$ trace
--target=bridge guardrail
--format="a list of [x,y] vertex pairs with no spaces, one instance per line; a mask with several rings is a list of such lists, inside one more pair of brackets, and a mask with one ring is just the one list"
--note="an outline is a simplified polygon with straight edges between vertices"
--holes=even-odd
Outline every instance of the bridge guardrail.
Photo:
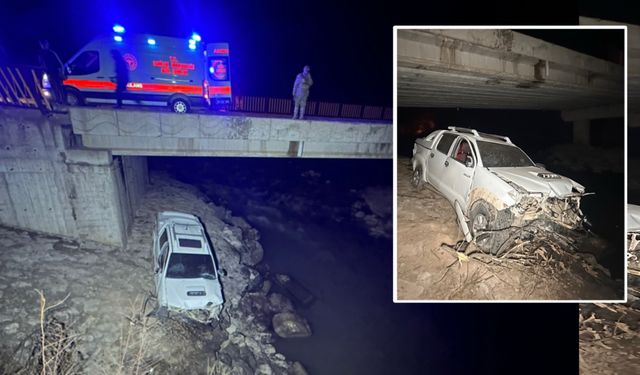
[[[308,101],[304,115],[311,116],[358,119],[379,120],[392,120],[393,112],[391,108],[379,106],[370,106],[354,104],[347,104],[318,101]],[[230,108],[231,111],[242,112],[261,113],[276,114],[286,114],[291,115],[293,112],[293,100],[286,98],[273,98],[249,96],[234,96]]]
[[27,66],[0,66],[0,104],[24,107],[33,108],[38,108],[42,111],[52,111],[52,106],[48,97],[43,94],[43,89],[41,85],[42,69],[37,67]]
[[[32,108],[39,108],[43,113],[53,110],[52,102],[49,96],[44,95],[41,79],[43,71],[40,67],[26,66],[0,66],[0,105],[8,105]],[[347,104],[319,101],[308,101],[306,108],[305,115],[310,116],[374,120],[392,120],[392,109],[388,107],[376,106],[368,106],[356,104]],[[273,98],[253,96],[234,96],[229,110],[237,112],[289,115],[293,114],[293,100],[289,98]]]

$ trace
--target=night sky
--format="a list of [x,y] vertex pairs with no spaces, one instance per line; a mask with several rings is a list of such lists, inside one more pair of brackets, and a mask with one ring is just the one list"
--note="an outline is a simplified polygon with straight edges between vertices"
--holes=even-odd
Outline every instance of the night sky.
[[225,41],[230,43],[234,94],[289,98],[295,76],[305,64],[311,65],[314,79],[310,100],[390,106],[392,102],[392,25],[500,24],[576,24],[578,3],[555,4],[550,12],[543,3],[536,3],[539,13],[506,1],[502,7],[492,6],[486,2],[475,2],[462,7],[452,2],[441,2],[436,5],[420,1],[369,2],[365,1],[326,1],[311,3],[300,1],[207,1],[203,0],[165,1],[88,1],[84,0],[52,1],[3,0],[0,6],[0,43],[15,63],[35,63],[39,39],[46,38],[65,61],[93,37],[102,33],[110,33],[114,22],[122,23],[130,34],[137,32],[188,38],[194,30],[201,34],[205,42]]

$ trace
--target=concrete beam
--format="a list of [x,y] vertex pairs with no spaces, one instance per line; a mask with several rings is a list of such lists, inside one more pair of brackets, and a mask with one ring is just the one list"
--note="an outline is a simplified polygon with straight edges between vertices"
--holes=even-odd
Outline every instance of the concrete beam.
[[607,106],[603,106],[569,110],[562,111],[561,113],[562,121],[569,122],[607,118],[613,118],[624,117],[624,105],[609,105]]
[[109,150],[113,155],[238,156],[336,158],[392,158],[392,125],[351,121],[294,120],[278,118],[190,114],[182,115],[168,113],[75,107],[69,110],[74,133],[82,136],[83,145],[90,149]]
[[509,30],[430,30],[399,30],[397,48],[398,102],[400,106],[486,108],[553,110],[574,109],[622,103],[624,95],[624,66],[599,59],[558,46]]

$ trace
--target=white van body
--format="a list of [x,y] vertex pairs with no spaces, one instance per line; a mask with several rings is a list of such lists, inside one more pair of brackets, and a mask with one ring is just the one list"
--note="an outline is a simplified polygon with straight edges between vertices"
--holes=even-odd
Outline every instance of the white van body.
[[[111,54],[111,50],[117,50],[126,62],[129,72],[129,80],[126,91],[123,95],[123,104],[169,106],[176,112],[186,112],[193,106],[210,105],[210,94],[226,96],[230,102],[231,90],[228,69],[228,45],[224,43],[209,44],[208,48],[212,50],[226,51],[223,61],[218,61],[215,70],[206,68],[212,58],[207,58],[207,49],[198,43],[192,49],[188,39],[142,34],[122,34],[116,41],[113,36],[105,36],[94,39],[77,52],[65,65],[67,76],[63,83],[69,104],[78,105],[91,102],[96,103],[115,103],[115,63]],[[226,72],[225,80],[212,82],[216,76],[220,77],[220,71]]]

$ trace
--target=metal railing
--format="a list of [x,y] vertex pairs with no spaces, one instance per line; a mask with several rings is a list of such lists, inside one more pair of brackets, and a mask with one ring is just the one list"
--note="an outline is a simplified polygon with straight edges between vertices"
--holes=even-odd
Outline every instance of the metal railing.
[[[33,108],[38,108],[45,113],[53,110],[52,101],[50,95],[45,95],[41,81],[43,72],[41,68],[30,66],[0,66],[0,104]],[[308,101],[306,107],[305,116],[374,120],[392,120],[392,108],[379,106],[366,106],[355,104],[346,104],[318,101]],[[293,100],[289,98],[273,98],[249,96],[234,96],[229,111],[267,114],[286,115],[293,115]]]
[[[393,113],[391,108],[379,106],[366,106],[354,104],[346,104],[316,101],[308,101],[306,107],[305,112],[305,116],[313,116],[339,118],[364,119],[369,120],[392,120]],[[230,111],[241,112],[272,114],[282,114],[291,115],[293,112],[293,99],[260,97],[248,96],[234,96],[230,107]]]
[[41,85],[41,79],[43,72],[41,68],[26,66],[0,66],[0,104],[31,108],[38,108],[43,111],[50,111],[53,109],[49,97],[44,95],[43,89]]

